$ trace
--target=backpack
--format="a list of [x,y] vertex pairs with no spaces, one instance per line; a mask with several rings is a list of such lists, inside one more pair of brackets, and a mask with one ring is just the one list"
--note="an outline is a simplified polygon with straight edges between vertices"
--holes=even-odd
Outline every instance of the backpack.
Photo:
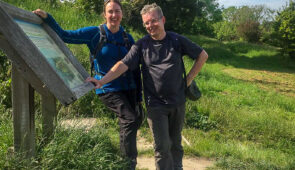
[[115,41],[110,41],[107,39],[106,32],[102,24],[101,26],[100,24],[99,28],[100,32],[100,37],[99,42],[98,42],[94,51],[94,53],[90,52],[90,59],[91,69],[90,67],[91,78],[93,75],[93,69],[95,72],[95,74],[100,74],[99,71],[98,65],[96,57],[98,53],[106,43],[110,43],[115,45],[118,46],[124,46],[129,50],[131,48],[131,44],[128,37],[127,33],[124,31],[123,30],[122,34],[124,41],[124,43],[119,43]]

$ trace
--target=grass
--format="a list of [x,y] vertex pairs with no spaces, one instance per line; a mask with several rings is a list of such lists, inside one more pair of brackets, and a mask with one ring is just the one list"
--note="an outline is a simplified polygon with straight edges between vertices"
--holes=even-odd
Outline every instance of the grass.
[[[213,157],[217,158],[218,162],[216,166],[226,169],[294,169],[294,163],[295,157],[294,153],[295,131],[295,100],[293,91],[295,79],[294,75],[295,69],[295,62],[291,61],[280,54],[276,48],[262,45],[250,44],[239,42],[234,42],[222,43],[215,40],[200,36],[190,36],[194,41],[201,44],[208,51],[210,58],[203,71],[197,79],[200,87],[204,95],[198,103],[188,102],[187,106],[188,112],[187,116],[192,112],[205,120],[204,125],[207,130],[208,123],[212,128],[206,132],[193,129],[186,129],[184,133],[192,142],[194,146],[190,148],[186,148],[187,152],[198,156]],[[187,61],[187,67],[191,67],[192,63]]]
[[[188,101],[186,105],[186,119],[183,134],[192,146],[184,145],[185,155],[206,157],[217,161],[216,166],[209,169],[295,169],[295,94],[294,90],[295,84],[295,62],[280,53],[280,49],[262,44],[251,44],[243,42],[223,42],[202,36],[194,36],[190,35],[189,38],[206,49],[210,58],[196,79],[203,95],[199,101],[195,102]],[[96,127],[87,133],[81,130],[71,130],[58,127],[53,138],[49,144],[44,147],[40,144],[42,140],[40,136],[42,130],[38,116],[36,122],[38,141],[37,140],[38,152],[33,164],[20,162],[13,158],[7,156],[8,148],[13,146],[13,132],[11,110],[1,107],[0,122],[0,156],[7,159],[0,159],[0,168],[15,169],[20,168],[51,169],[55,167],[59,169],[85,169],[92,167],[114,169],[125,162],[118,155],[119,149],[118,128],[115,116],[106,109],[92,92],[83,97],[67,108],[58,104],[59,119],[63,119],[79,117],[95,117],[99,120]],[[28,0],[24,2],[10,0],[9,2],[28,10],[42,8],[52,13],[59,23],[66,29],[74,29],[90,25],[99,25],[102,21],[96,16],[87,16],[79,12],[75,8],[60,5],[54,8],[37,0]],[[89,70],[88,55],[87,47],[82,45],[69,45],[71,50],[87,70]],[[153,141],[146,123],[141,128],[141,134],[148,141]],[[193,61],[185,58],[185,64],[188,70],[192,65]],[[152,155],[151,151],[138,152],[142,155]],[[135,34],[137,39],[143,35],[131,32]]]
[[12,121],[11,110],[7,110],[2,106],[0,106],[0,159],[0,168],[4,166],[5,162],[5,160],[1,158],[5,158],[9,149],[9,147],[12,147],[13,145],[13,128]]
[[40,147],[37,156],[33,159],[28,162],[17,157],[9,157],[5,160],[7,161],[3,168],[28,169],[28,168],[39,169],[102,169],[125,169],[127,164],[126,165],[126,160],[120,157],[118,148],[113,145],[110,139],[108,130],[97,126],[86,132],[84,129],[65,129],[62,127],[57,127],[53,138],[50,143],[44,146]]

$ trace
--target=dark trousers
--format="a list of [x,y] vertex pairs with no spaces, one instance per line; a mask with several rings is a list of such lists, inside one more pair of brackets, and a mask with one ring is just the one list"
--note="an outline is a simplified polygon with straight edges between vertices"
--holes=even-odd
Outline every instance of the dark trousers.
[[185,104],[177,107],[147,107],[148,114],[147,116],[149,125],[153,135],[154,141],[154,145],[156,168],[158,170],[182,170],[183,166],[182,167],[183,149],[181,143],[181,133],[183,126],[184,122],[185,108]]
[[120,132],[120,149],[122,153],[123,156],[128,158],[130,161],[130,169],[135,169],[136,163],[137,154],[136,139],[137,131],[139,128],[141,124],[143,119],[143,115],[137,114],[139,113],[135,111],[136,103],[136,97],[135,90],[131,90],[127,91],[111,92],[104,94],[100,94],[99,96],[102,102],[110,109],[115,112],[119,120]]

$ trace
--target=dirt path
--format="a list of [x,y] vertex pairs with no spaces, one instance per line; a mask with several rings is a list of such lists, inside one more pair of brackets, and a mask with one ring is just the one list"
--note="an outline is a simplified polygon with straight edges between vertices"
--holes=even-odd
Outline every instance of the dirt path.
[[[214,165],[214,161],[206,159],[207,158],[189,157],[184,157],[183,160],[183,169],[186,170],[204,170],[209,167],[211,167]],[[143,170],[155,170],[155,162],[154,157],[139,156],[137,159],[137,168]],[[137,143],[137,147],[139,151],[152,150],[153,148],[153,144],[147,141],[142,137],[140,135],[140,131],[138,132]],[[189,141],[183,137],[183,145],[190,145]]]
[[[186,170],[204,170],[209,167],[211,167],[214,165],[214,161],[209,160],[204,158],[194,157],[184,157],[183,162],[183,169]],[[64,120],[60,122],[63,127],[70,128],[84,128],[87,130],[91,129],[96,123],[97,125],[97,120],[94,118],[81,118],[79,119],[74,119]],[[140,156],[139,156],[137,160],[138,164],[137,163],[137,168],[141,170],[155,170],[155,164],[154,157]],[[139,130],[137,142],[137,146],[139,151],[152,150],[153,148],[153,144],[147,141],[142,137],[140,135],[139,136],[140,132]],[[184,145],[189,145],[189,143],[185,138],[183,144]]]
[[[204,170],[209,167],[213,166],[213,161],[208,160],[203,158],[189,158],[185,157],[183,160],[183,169],[186,170]],[[138,161],[137,168],[147,170],[155,170],[155,163],[154,158],[148,157],[139,156],[137,160]]]

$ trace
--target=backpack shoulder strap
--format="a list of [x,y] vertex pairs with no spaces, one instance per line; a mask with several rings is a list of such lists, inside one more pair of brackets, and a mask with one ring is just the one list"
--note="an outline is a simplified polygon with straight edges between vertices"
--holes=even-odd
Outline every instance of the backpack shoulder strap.
[[129,40],[128,35],[124,30],[122,33],[122,34],[124,41],[124,46],[129,50],[131,46],[131,44]]
[[107,41],[106,31],[105,30],[103,25],[100,25],[99,27],[100,33],[100,37],[99,42],[98,42],[93,54],[94,54],[94,57],[96,57],[98,52],[100,51],[102,47]]
[[171,41],[174,49],[178,52],[181,53],[181,46],[178,38],[178,34],[175,34],[177,33],[167,31],[167,34]]
[[92,73],[94,69],[95,65],[94,67],[94,59],[96,58],[97,54],[101,49],[106,42],[107,40],[106,32],[103,25],[101,25],[98,27],[100,31],[100,37],[99,41],[96,46],[92,54],[90,51],[90,57],[91,71],[90,69],[91,76],[92,78]]
[[144,51],[147,47],[148,49],[149,42],[150,44],[150,38],[151,40],[150,35],[146,34],[148,35],[145,35],[142,39],[138,40],[141,42],[142,48]]
[[[172,42],[173,47],[177,52],[181,53],[181,46],[178,38],[178,34],[173,32],[167,32],[167,34]],[[187,79],[185,67],[182,55],[181,57],[181,62],[183,69],[183,77],[185,86],[185,90],[187,86]]]

